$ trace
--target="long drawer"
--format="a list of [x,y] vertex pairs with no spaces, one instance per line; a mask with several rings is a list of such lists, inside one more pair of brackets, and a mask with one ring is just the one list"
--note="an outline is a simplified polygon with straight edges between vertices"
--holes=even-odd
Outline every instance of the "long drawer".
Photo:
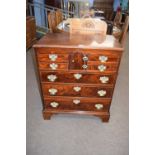
[[42,70],[53,70],[51,71],[58,70],[81,70],[88,71],[103,72],[110,71],[114,72],[117,71],[118,64],[114,63],[103,64],[97,63],[89,63],[87,66],[87,68],[84,68],[84,67],[82,64],[81,67],[82,68],[78,69],[75,68],[69,69],[69,64],[67,63],[54,63],[50,62],[52,63],[46,62],[39,62],[39,69]]
[[62,72],[63,71],[59,72],[53,72],[44,71],[40,72],[41,81],[44,82],[50,82],[67,83],[77,83],[94,84],[114,84],[116,78],[116,74],[100,74],[84,73],[78,73],[78,72],[76,73]]
[[42,84],[43,95],[46,96],[70,96],[77,97],[75,96],[80,97],[96,97],[107,98],[111,98],[112,96],[113,88],[111,87],[96,86],[78,85],[80,84],[74,85],[66,84],[62,85],[50,84]]
[[[69,59],[69,54],[64,53],[60,53],[56,52],[55,53],[49,54],[38,54],[38,60],[41,61],[52,62],[50,61],[63,62],[67,62]],[[112,56],[114,55],[97,54],[84,54],[84,56],[87,56],[89,62],[90,61],[101,62],[102,64],[102,62],[106,63],[109,62],[107,63],[111,62],[114,63],[112,62],[117,62],[119,61],[119,57],[114,56],[116,55]]]
[[85,55],[88,59],[88,61],[102,62],[106,63],[107,62],[119,62],[120,56],[119,54],[114,51],[113,52],[109,51],[101,50],[95,50],[91,49],[89,50],[75,49],[77,50],[73,49],[50,48],[38,48],[37,51],[38,51],[37,53],[38,61],[44,61],[49,62],[53,61],[58,62],[67,62],[69,59],[70,54],[76,53],[78,52],[82,54],[84,58]]
[[49,98],[45,98],[44,101],[44,107],[45,109],[54,110],[70,110],[87,111],[109,111],[110,104],[111,100],[109,99],[104,99],[96,98],[92,99],[88,98],[84,98],[78,97],[80,98],[70,97],[62,97],[64,98],[56,97],[51,97]]

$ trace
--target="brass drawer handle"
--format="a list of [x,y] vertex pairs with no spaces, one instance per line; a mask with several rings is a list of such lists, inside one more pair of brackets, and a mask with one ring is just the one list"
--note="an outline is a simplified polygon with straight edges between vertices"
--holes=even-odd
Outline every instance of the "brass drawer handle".
[[49,59],[52,61],[56,61],[57,57],[58,58],[57,54],[49,54]]
[[100,78],[101,83],[107,83],[109,81],[109,77],[105,76],[101,77]]
[[51,65],[50,63],[50,67],[52,70],[56,70],[58,67],[58,65],[54,63],[52,63]]
[[97,92],[99,96],[105,96],[106,95],[106,91],[104,90],[100,90]]
[[49,89],[49,91],[50,95],[54,95],[59,91],[56,89],[53,88]]
[[84,56],[83,59],[83,61],[88,61],[88,57],[86,56]]
[[105,71],[107,67],[104,65],[99,65],[98,68],[100,72],[101,72]]
[[84,64],[82,67],[83,69],[87,69],[88,67],[88,66]]
[[57,78],[57,76],[55,75],[48,75],[47,78],[49,81],[54,82]]
[[101,104],[95,104],[95,108],[98,110],[104,109],[102,108],[105,107]]
[[73,87],[74,91],[79,92],[81,89],[81,87],[77,87],[79,86],[75,87],[74,88]]
[[75,79],[80,80],[78,79],[82,78],[82,74],[77,74],[79,73],[75,74],[74,75]]
[[106,56],[99,56],[99,60],[102,62],[106,62],[108,59],[108,57]]
[[73,103],[77,105],[80,104],[80,100],[76,99],[72,101],[74,102]]
[[50,103],[51,107],[56,108],[59,106],[59,103],[55,102],[52,102]]

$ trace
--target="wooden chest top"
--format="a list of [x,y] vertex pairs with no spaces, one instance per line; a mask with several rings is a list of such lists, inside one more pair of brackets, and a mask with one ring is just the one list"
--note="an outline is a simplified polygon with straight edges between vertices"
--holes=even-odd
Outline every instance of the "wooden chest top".
[[123,51],[123,48],[121,44],[111,35],[106,35],[105,37],[101,35],[70,35],[67,33],[49,33],[46,35],[35,44],[34,47],[52,47],[69,48],[76,48],[97,49],[101,49],[112,50]]
[[108,122],[110,117],[110,107],[112,99],[113,93],[118,71],[123,49],[122,46],[113,36],[107,35],[105,37],[98,35],[70,35],[67,33],[48,33],[34,45],[37,63],[38,73],[41,88],[43,104],[43,116],[45,120],[50,118],[53,114],[58,113],[65,113],[80,114],[93,115],[97,116],[101,118],[103,122]]

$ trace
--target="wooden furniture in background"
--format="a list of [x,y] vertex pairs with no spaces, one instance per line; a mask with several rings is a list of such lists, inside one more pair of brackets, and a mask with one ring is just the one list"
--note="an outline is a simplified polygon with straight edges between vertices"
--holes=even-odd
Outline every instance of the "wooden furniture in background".
[[114,17],[113,25],[116,26],[120,26],[122,19],[122,12],[121,11],[117,11],[116,14],[115,19]]
[[63,20],[63,15],[62,11],[58,9],[57,11],[56,9],[55,15],[56,19],[56,23],[57,25],[61,23]]
[[106,21],[108,25],[109,30],[108,28],[108,34],[112,34],[113,32],[113,27],[116,26],[120,28],[122,25],[121,21],[122,19],[122,15],[121,11],[117,11],[113,21],[109,20],[111,21],[107,20]]
[[36,31],[35,18],[31,16],[27,16],[26,19],[26,47],[27,49],[31,47],[36,39]]
[[55,12],[49,12],[48,15],[48,23],[50,31],[51,32],[56,32],[56,25],[57,27],[56,23]]
[[121,44],[111,35],[107,35],[106,37],[95,35],[70,35],[66,33],[55,33],[53,34],[49,33],[40,40],[34,46],[36,57],[37,62],[38,74],[40,81],[41,91],[43,103],[43,116],[46,121],[54,114],[63,113],[92,115],[97,116],[101,118],[103,122],[108,122],[110,117],[110,107],[114,90],[115,85],[122,54],[123,49]]
[[45,4],[51,6],[59,8],[61,8],[61,0],[45,0]]
[[60,22],[62,22],[62,20],[63,20],[61,11],[57,11],[55,12],[54,10],[53,12],[49,12],[48,15],[48,23],[50,31],[51,32],[55,33],[58,32],[63,32],[61,31],[57,28],[57,27]]
[[70,19],[70,33],[73,34],[102,34],[104,36],[106,35],[107,29],[107,23],[103,21],[99,20],[101,19],[89,18],[72,18],[74,19]]
[[114,26],[113,29],[113,36],[115,36],[115,38],[119,40],[119,41],[124,47],[126,35],[128,30],[129,24],[129,16],[126,16],[125,23],[121,26],[123,27],[119,26]]
[[112,20],[111,19],[113,12],[113,1],[115,0],[94,0],[94,8],[96,8],[96,9],[104,11],[105,18],[108,20]]
[[120,42],[124,47],[125,43],[126,35],[128,30],[129,24],[129,16],[126,16],[125,22],[122,29],[122,32],[119,39]]

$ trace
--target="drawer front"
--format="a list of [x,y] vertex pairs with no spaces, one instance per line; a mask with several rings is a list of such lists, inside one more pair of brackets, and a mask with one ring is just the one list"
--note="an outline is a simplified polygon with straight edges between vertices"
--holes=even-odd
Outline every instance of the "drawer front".
[[109,54],[99,53],[101,54],[97,53],[96,54],[92,53],[85,53],[84,55],[86,56],[88,61],[91,62],[91,61],[94,62],[106,63],[110,63],[119,62],[119,58],[120,59],[118,55],[114,54]]
[[53,71],[58,70],[66,70],[75,71],[73,70],[77,71],[79,70],[89,72],[87,71],[94,72],[98,72],[102,73],[109,72],[116,72],[117,70],[118,65],[114,63],[113,65],[113,63],[103,64],[95,63],[97,64],[93,63],[88,63],[90,64],[86,65],[86,69],[84,65],[81,65],[81,68],[75,68],[69,69],[69,65],[68,63],[64,63],[50,62],[52,63],[46,62],[39,62],[39,69],[42,70],[49,70]]
[[37,55],[38,61],[53,62],[68,62],[70,52],[72,52],[76,49],[69,49],[65,48],[67,49],[57,48],[37,48],[36,51],[37,51]]
[[61,49],[63,48],[37,48],[37,52],[38,60],[41,61],[54,61],[49,58],[53,55],[57,55],[57,58],[55,59],[53,59],[57,62],[67,62],[69,60],[69,56],[70,56],[75,53],[80,53],[84,56],[82,56],[82,61],[85,56],[86,56],[88,61],[95,61],[103,63],[110,62],[119,62],[121,55],[120,53],[113,51],[98,50],[92,49],[88,50],[76,49],[68,48]]
[[102,50],[92,49],[82,49],[84,50],[80,50],[80,52],[84,53],[88,58],[89,61],[93,61],[104,62],[119,62],[120,56],[121,58],[121,53],[119,53],[115,51]]
[[115,74],[97,74],[81,73],[75,73],[59,72],[42,72],[40,73],[41,77],[41,81],[44,82],[50,82],[67,83],[78,83],[95,84],[114,84],[116,76]]
[[63,85],[47,84],[42,84],[42,87],[44,96],[70,96],[87,97],[97,97],[106,98],[110,98],[112,97],[112,93],[113,89],[111,88],[107,88],[102,86],[98,87],[94,86],[90,86],[74,85]]
[[75,64],[74,66],[70,63],[68,67],[69,70],[72,71],[78,71],[82,70],[80,71],[93,72],[101,72],[99,73],[108,72],[116,72],[118,67],[118,63],[103,63],[95,62],[97,63],[91,62],[87,62],[89,63],[84,63],[79,65],[78,68]]
[[38,55],[37,58],[38,56],[38,61],[53,62],[68,62],[68,54],[63,54],[58,52],[54,52],[50,54],[38,54]]
[[39,69],[42,70],[53,70],[51,71],[60,70],[68,70],[68,64],[66,63],[56,63],[52,62],[54,63],[43,62],[39,62],[38,66],[39,64]]
[[91,54],[89,55],[88,53],[88,57],[89,61],[95,61],[103,63],[104,61],[104,63],[109,62],[118,62],[119,61],[119,57],[116,55],[101,54]]
[[101,72],[108,72],[106,71],[110,72],[109,71],[113,72],[117,71],[118,64],[116,63],[110,63],[104,64],[106,63],[103,64],[99,63],[95,62],[97,63],[88,62],[87,66],[88,66],[86,70],[94,71]]
[[68,98],[64,98],[53,97],[49,98],[45,98],[44,101],[44,108],[50,110],[69,110],[86,111],[103,111],[108,112],[110,106],[110,102],[112,101],[108,100],[110,99],[106,100],[98,98],[93,99],[87,98],[72,98],[74,97]]

